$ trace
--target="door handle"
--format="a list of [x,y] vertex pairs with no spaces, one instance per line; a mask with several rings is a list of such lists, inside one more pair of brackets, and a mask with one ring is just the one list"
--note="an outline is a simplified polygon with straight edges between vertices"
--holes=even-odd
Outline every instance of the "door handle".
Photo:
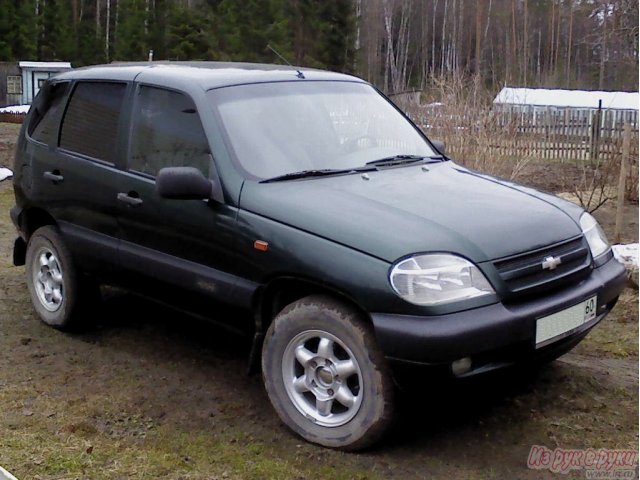
[[138,195],[134,193],[136,192],[132,192],[128,193],[118,193],[117,196],[117,200],[121,201],[133,207],[141,205],[144,201],[142,199],[136,196],[131,196],[134,195]]
[[50,171],[44,172],[43,177],[46,179],[50,180],[55,184],[61,183],[64,179],[64,178],[57,169],[53,171]]

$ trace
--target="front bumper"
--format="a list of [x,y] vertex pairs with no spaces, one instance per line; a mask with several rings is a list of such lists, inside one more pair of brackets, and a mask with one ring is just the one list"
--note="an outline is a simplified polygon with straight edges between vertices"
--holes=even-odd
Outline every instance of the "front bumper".
[[[626,283],[625,269],[618,261],[611,260],[592,271],[590,275],[578,284],[547,294],[543,297],[515,303],[499,303],[451,314],[427,317],[377,313],[371,314],[378,342],[387,358],[393,362],[426,365],[448,365],[455,360],[470,356],[473,365],[465,376],[501,367],[532,360],[554,358],[571,349],[600,321],[610,312]],[[536,319],[561,311],[595,295],[598,296],[596,317],[545,347],[537,349],[535,343]]]

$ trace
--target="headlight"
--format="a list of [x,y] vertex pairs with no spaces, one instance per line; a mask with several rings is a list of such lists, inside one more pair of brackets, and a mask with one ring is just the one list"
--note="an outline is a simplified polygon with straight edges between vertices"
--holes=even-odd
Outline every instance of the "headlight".
[[590,248],[593,258],[595,258],[606,252],[609,248],[609,244],[605,234],[593,216],[586,212],[580,217],[580,225],[584,235],[586,238]]
[[435,305],[468,299],[495,293],[493,288],[482,273],[475,265],[463,258],[448,254],[426,254],[410,257],[395,264],[390,274],[390,282],[396,293],[405,300],[416,305]]

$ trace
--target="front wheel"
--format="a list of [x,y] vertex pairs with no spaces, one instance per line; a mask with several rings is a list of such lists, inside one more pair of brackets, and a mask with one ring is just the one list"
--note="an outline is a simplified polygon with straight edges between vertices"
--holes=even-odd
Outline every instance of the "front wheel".
[[262,358],[263,375],[267,392],[276,411],[285,424],[308,441],[329,447],[350,450],[363,449],[378,440],[391,424],[393,415],[394,389],[387,365],[370,328],[361,318],[360,314],[350,307],[329,297],[317,295],[304,298],[288,306],[275,318],[266,335]]

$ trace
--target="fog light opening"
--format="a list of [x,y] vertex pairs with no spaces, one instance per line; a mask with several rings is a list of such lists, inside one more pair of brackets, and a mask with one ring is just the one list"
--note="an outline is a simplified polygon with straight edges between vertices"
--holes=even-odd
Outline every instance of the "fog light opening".
[[455,376],[459,376],[464,374],[470,371],[472,366],[472,361],[470,357],[465,357],[460,359],[456,360],[451,363],[451,371]]

